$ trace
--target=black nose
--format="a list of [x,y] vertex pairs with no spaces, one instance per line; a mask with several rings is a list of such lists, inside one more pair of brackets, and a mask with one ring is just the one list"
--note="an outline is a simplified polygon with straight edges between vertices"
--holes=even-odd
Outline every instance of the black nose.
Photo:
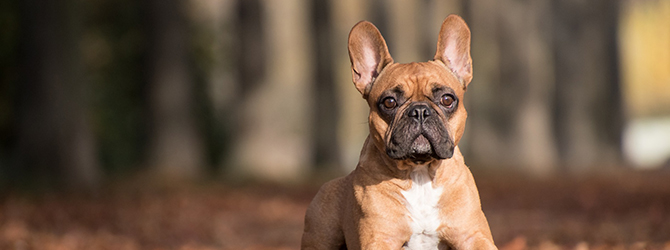
[[415,119],[420,122],[422,122],[428,117],[433,114],[432,113],[431,109],[428,105],[424,104],[415,104],[415,105],[409,108],[408,111],[408,116]]

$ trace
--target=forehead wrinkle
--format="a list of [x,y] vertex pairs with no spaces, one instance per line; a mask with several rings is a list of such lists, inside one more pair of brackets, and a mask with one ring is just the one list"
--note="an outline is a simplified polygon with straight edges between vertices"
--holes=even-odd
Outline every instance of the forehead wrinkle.
[[430,82],[430,78],[428,73],[425,69],[425,65],[418,63],[412,63],[407,65],[409,73],[406,79],[408,85],[410,85],[413,99],[419,99],[423,96],[425,96],[424,90],[426,85]]
[[436,84],[436,83],[440,85],[447,84],[448,79],[442,79],[445,77],[442,72],[436,73],[434,69],[441,69],[430,63],[422,63],[412,62],[414,63],[401,64],[397,64],[390,73],[390,76],[395,79],[396,84],[395,87],[399,87],[405,91],[405,96],[412,99],[432,98],[432,86]]
[[436,84],[437,80],[434,78],[432,74],[422,74],[420,78],[421,79],[417,79],[417,85],[418,91],[416,91],[422,94],[422,95],[430,99],[433,95],[433,89]]

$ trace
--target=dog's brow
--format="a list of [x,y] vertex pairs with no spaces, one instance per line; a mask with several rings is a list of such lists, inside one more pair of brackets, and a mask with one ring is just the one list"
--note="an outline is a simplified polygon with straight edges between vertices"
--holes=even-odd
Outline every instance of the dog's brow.
[[396,85],[392,90],[392,92],[399,94],[403,94],[405,92],[402,89],[400,84]]
[[432,92],[434,94],[441,92],[453,92],[453,89],[443,86],[437,84],[439,83],[433,83]]
[[398,84],[398,85],[383,92],[382,93],[379,98],[380,103],[385,97],[391,96],[400,97],[398,96],[403,96],[404,92],[401,86],[401,84]]

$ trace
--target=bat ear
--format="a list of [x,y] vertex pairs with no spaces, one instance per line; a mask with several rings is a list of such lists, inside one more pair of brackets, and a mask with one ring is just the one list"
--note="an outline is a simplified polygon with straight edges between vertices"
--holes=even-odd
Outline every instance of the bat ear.
[[365,21],[361,21],[354,26],[349,34],[348,43],[348,48],[351,65],[353,82],[358,91],[366,98],[368,95],[373,83],[383,68],[393,62],[384,39],[378,29],[372,23]]
[[437,44],[437,50],[434,59],[443,62],[459,79],[465,89],[472,79],[472,60],[470,55],[471,37],[470,31],[466,23],[460,16],[451,14],[445,19],[441,27]]

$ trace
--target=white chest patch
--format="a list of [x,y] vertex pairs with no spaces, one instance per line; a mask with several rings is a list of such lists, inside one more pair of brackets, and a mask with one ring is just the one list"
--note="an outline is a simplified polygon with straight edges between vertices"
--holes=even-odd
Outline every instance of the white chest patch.
[[412,181],[412,185],[410,189],[406,191],[400,191],[406,200],[406,206],[408,211],[409,223],[413,234],[405,245],[403,249],[438,249],[439,241],[437,230],[441,223],[439,214],[438,203],[443,190],[442,186],[437,188],[433,187],[431,179],[426,166],[417,166],[410,175]]

